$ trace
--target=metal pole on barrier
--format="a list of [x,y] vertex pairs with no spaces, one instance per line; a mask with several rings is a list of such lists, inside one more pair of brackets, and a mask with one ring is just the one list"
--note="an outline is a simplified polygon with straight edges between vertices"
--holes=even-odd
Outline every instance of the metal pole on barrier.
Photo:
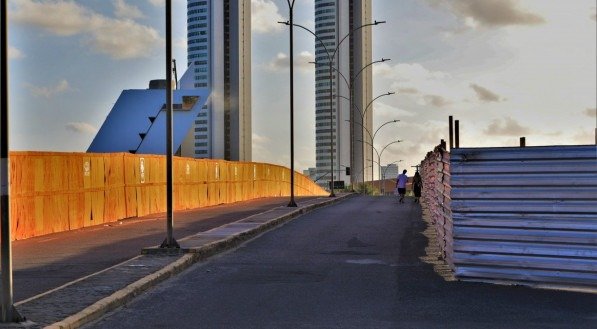
[[173,129],[172,82],[172,4],[171,0],[165,0],[166,9],[165,11],[166,31],[166,151],[167,191],[167,236],[160,247],[163,248],[181,248],[173,236],[173,152],[172,141]]
[[290,53],[289,57],[290,63],[290,158],[291,164],[290,181],[290,199],[288,207],[297,207],[294,196],[294,64],[293,33],[293,11],[294,1],[287,0],[289,8],[289,16],[290,38]]
[[449,142],[450,150],[452,149],[454,145],[453,142],[454,133],[453,128],[453,116],[449,116]]
[[9,135],[8,130],[9,124],[8,64],[8,43],[7,0],[3,0],[1,4],[2,20],[2,49],[1,53],[2,73],[2,82],[0,118],[0,199],[1,227],[0,231],[1,246],[1,255],[0,255],[2,282],[2,312],[1,323],[20,322],[22,319],[14,307],[13,300],[12,256],[11,225],[9,206]]
[[460,147],[459,142],[460,137],[459,128],[459,120],[455,120],[454,125],[455,123],[455,148],[459,148]]

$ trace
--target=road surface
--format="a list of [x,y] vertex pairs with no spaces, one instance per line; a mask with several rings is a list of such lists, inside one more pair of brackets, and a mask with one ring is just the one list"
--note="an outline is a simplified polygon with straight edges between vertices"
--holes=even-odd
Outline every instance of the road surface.
[[309,213],[232,251],[195,266],[86,328],[484,328],[597,328],[597,297],[588,294],[479,283],[448,281],[425,261],[428,240],[423,233],[427,225],[421,219],[420,207],[411,200],[399,205],[395,198],[360,196]]

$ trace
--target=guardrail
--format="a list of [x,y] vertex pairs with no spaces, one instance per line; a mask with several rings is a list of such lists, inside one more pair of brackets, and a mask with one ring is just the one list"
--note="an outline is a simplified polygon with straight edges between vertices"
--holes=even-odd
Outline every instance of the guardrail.
[[[10,211],[12,220],[11,235],[15,240],[112,222],[126,218],[162,212],[166,211],[166,160],[164,156],[150,155],[135,155],[127,153],[72,153],[50,152],[10,152]],[[265,197],[290,196],[290,170],[284,167],[265,163],[235,162],[174,157],[174,210],[182,210]],[[329,195],[326,191],[300,173],[295,172],[295,196],[318,195]]]

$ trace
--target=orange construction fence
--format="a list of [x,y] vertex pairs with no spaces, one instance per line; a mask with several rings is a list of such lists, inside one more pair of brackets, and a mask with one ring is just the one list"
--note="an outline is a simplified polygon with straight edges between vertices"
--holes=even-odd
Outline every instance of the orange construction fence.
[[[16,240],[116,221],[126,218],[166,212],[166,157],[156,155],[135,155],[127,153],[70,153],[48,152],[10,152],[10,211],[12,222],[12,238]],[[290,172],[288,168],[272,164],[185,158],[175,157],[173,162],[174,170],[174,210],[182,210],[265,197],[290,196]],[[325,190],[300,173],[295,173],[295,196],[328,195]]]

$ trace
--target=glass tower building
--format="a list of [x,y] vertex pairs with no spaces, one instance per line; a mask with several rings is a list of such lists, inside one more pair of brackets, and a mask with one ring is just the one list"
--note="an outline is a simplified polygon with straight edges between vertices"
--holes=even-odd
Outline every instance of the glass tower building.
[[[372,109],[366,109],[372,98],[372,78],[371,67],[360,70],[372,61],[371,35],[371,27],[357,28],[371,22],[371,0],[315,0],[315,32],[317,36],[315,43],[316,69],[315,79],[316,107],[316,169],[318,177],[322,177],[323,184],[331,179],[330,172],[333,171],[335,181],[344,181],[346,185],[355,182],[361,182],[363,178],[363,160],[365,164],[365,179],[371,175],[371,168],[366,165],[371,163],[372,142],[367,131],[371,132],[372,122]],[[333,157],[333,170],[331,170],[331,161]],[[349,177],[347,167],[351,168]],[[330,138],[330,129],[334,137]],[[331,72],[329,64],[332,60]]]
[[251,92],[251,0],[187,0],[187,58],[188,70],[181,82],[182,88],[208,88],[211,93],[210,100],[200,112],[183,145],[182,155],[198,158],[214,158],[238,161],[252,161]]

